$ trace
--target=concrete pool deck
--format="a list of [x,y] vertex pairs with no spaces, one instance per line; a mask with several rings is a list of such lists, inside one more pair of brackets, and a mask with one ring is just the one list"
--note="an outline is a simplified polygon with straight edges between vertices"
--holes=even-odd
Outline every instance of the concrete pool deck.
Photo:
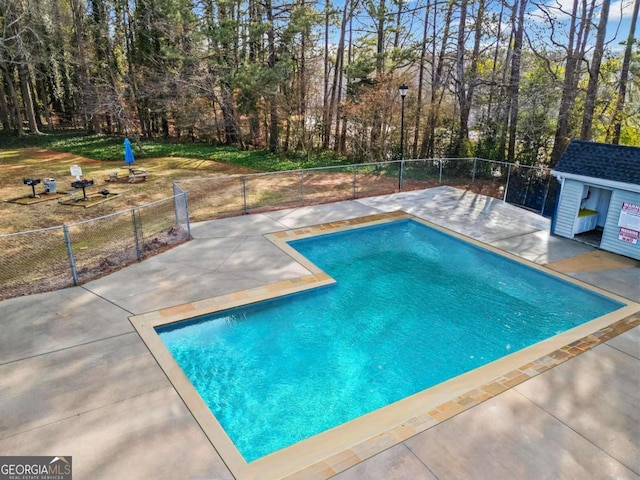
[[[193,224],[193,241],[98,280],[66,290],[13,299],[0,303],[0,455],[73,455],[75,478],[234,478],[130,324],[128,317],[308,275],[308,271],[265,239],[263,234],[380,213],[402,210],[540,264],[549,264],[581,280],[636,301],[640,301],[640,266],[618,256],[593,261],[601,252],[569,240],[548,236],[549,220],[490,198],[446,187]],[[346,457],[338,479],[385,478],[437,479],[480,478],[640,478],[640,327],[636,327],[449,419],[360,462]],[[306,472],[305,478],[322,478],[331,472]]]

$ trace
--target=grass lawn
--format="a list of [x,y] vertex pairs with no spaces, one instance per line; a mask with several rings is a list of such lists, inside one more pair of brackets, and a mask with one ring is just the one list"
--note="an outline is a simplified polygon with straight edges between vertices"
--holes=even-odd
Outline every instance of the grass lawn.
[[[147,140],[140,146],[132,142],[136,159],[135,166],[149,170],[148,181],[133,184],[106,182],[110,172],[127,172],[120,169],[124,164],[123,138],[96,134],[88,135],[75,131],[26,136],[19,138],[0,132],[0,199],[5,200],[30,194],[30,187],[23,184],[23,178],[55,178],[59,192],[70,191],[73,179],[70,173],[71,165],[80,165],[84,178],[95,180],[94,186],[87,189],[87,194],[105,189],[120,194],[116,198],[90,208],[83,208],[61,205],[55,200],[27,205],[0,202],[0,234],[67,224],[120,211],[172,195],[172,181],[181,179],[245,173],[278,171],[348,163],[346,159],[323,154],[314,156],[292,155],[279,156],[266,151],[256,150],[242,151],[234,148],[196,143],[182,144]],[[42,182],[35,190],[41,193],[44,188]]]
[[[83,208],[61,205],[55,200],[28,205],[0,202],[0,234],[54,226],[100,216],[171,196],[173,180],[243,173],[279,171],[347,163],[347,159],[339,159],[325,155],[310,157],[302,155],[276,155],[260,150],[239,150],[235,148],[197,143],[178,143],[155,141],[146,141],[141,145],[132,142],[136,159],[135,166],[149,170],[148,181],[133,184],[106,182],[110,172],[119,171],[124,164],[123,137],[102,135],[87,135],[76,131],[18,137],[0,131],[0,199],[5,200],[29,194],[31,188],[23,184],[23,178],[55,178],[59,192],[70,191],[73,179],[69,170],[72,164],[82,167],[84,177],[95,181],[94,187],[87,189],[88,194],[105,189],[121,194],[112,200],[90,208]],[[44,188],[41,182],[35,190],[40,193]]]
[[[253,172],[249,169],[222,162],[193,158],[165,157],[136,160],[135,166],[148,170],[149,176],[145,182],[135,183],[115,183],[106,181],[111,171],[126,175],[127,171],[120,168],[125,165],[123,161],[101,161],[70,153],[64,153],[33,147],[16,149],[0,149],[0,200],[6,200],[31,194],[31,188],[23,184],[23,178],[55,178],[58,192],[63,193],[72,190],[70,183],[76,179],[70,174],[70,167],[75,164],[82,168],[84,178],[94,180],[94,186],[86,189],[88,194],[105,189],[120,195],[106,202],[87,208],[59,204],[57,199],[26,205],[0,202],[0,234],[11,233],[72,223],[124,210],[153,201],[169,197],[173,194],[172,180],[197,177],[204,177]],[[42,193],[44,188],[42,183],[36,186],[36,193]]]
[[[73,223],[98,217],[169,197],[173,194],[172,181],[189,178],[216,177],[234,174],[278,171],[349,164],[349,160],[326,154],[312,156],[277,156],[265,151],[252,150],[242,151],[228,147],[214,146],[197,143],[181,144],[153,141],[145,142],[141,150],[134,142],[135,166],[149,171],[148,180],[131,184],[106,181],[112,172],[125,173],[123,138],[101,135],[85,135],[74,132],[34,135],[17,138],[0,131],[0,199],[5,200],[28,195],[32,190],[22,182],[24,178],[55,178],[59,192],[64,193],[72,190],[70,167],[77,164],[82,168],[84,178],[94,180],[94,186],[87,188],[88,195],[106,189],[118,195],[108,201],[87,208],[60,204],[58,199],[26,205],[0,202],[0,234],[12,233]],[[280,207],[298,202],[319,202],[352,197],[354,176],[350,171],[332,171],[306,173],[304,189],[300,185],[299,174],[269,175],[252,180],[248,188],[248,206],[253,210]],[[219,182],[193,184],[189,194],[192,219],[206,220],[229,211],[236,214],[243,208],[231,204],[233,199],[240,201],[238,194],[242,188],[232,181],[226,187]],[[358,172],[357,197],[395,192],[397,181],[395,177],[397,167],[393,165],[380,169],[364,166]],[[424,188],[437,185],[437,171],[408,168],[403,189]],[[470,188],[468,179],[460,181],[449,179],[448,183]],[[44,186],[40,183],[35,190],[42,193]],[[482,190],[483,186],[476,182],[474,187]]]
[[[270,172],[350,163],[349,159],[324,152],[311,155],[297,154],[275,154],[262,150],[240,150],[233,147],[208,145],[204,143],[180,143],[144,140],[140,145],[131,140],[136,159],[172,157],[191,158],[224,162],[258,171]],[[37,135],[27,135],[21,138],[10,136],[5,132],[0,131],[0,149],[15,149],[35,147],[61,152],[71,153],[96,160],[109,161],[123,161],[123,137],[96,134],[88,135],[76,131]]]

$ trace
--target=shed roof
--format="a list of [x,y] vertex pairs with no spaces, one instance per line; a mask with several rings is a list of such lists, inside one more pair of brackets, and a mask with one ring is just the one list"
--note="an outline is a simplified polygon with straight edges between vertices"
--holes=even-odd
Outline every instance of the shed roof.
[[577,140],[572,140],[555,167],[553,171],[624,183],[640,185],[640,148],[627,146],[600,143]]

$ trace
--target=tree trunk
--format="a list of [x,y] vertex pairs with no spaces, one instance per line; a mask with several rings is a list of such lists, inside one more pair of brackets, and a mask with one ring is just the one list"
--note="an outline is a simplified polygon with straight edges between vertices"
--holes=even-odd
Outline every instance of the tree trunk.
[[520,68],[524,28],[524,19],[527,0],[520,0],[518,18],[517,30],[514,37],[514,42],[512,58],[510,85],[510,103],[509,136],[507,161],[511,163],[515,162],[515,152],[518,116],[519,110],[519,94]]
[[499,124],[499,156],[497,159],[501,161],[505,159],[505,155],[507,148],[507,140],[509,127],[510,109],[510,102],[504,100],[508,98],[508,91],[507,80],[509,72],[509,67],[512,62],[514,37],[517,29],[517,8],[515,3],[512,8],[510,19],[510,23],[512,27],[505,57],[505,67],[503,68],[499,98],[498,110],[496,114]]
[[340,35],[336,55],[336,61],[334,67],[334,73],[331,91],[329,109],[328,124],[325,126],[330,129],[334,112],[336,116],[335,142],[334,149],[338,151],[340,119],[340,110],[338,106],[342,91],[343,64],[344,62],[344,50],[347,22],[350,14],[348,9],[350,4],[349,0],[345,0],[343,8]]
[[622,118],[625,100],[632,50],[635,40],[634,34],[639,11],[640,0],[635,0],[630,25],[629,35],[627,39],[623,62],[621,70],[619,91],[614,113],[614,130],[612,144],[619,144],[621,134],[622,122]]
[[461,0],[460,7],[457,41],[456,58],[456,68],[455,89],[458,100],[458,104],[460,109],[460,122],[458,134],[454,149],[455,155],[459,153],[463,139],[467,138],[468,134],[468,110],[466,102],[467,97],[466,93],[465,70],[466,31],[467,5],[467,0]]
[[329,0],[326,0],[325,5],[325,17],[324,50],[323,71],[324,75],[323,94],[323,119],[322,142],[322,148],[326,150],[329,146],[330,138],[330,125],[331,117],[329,93],[329,31],[331,4]]
[[[385,63],[384,54],[385,25],[386,11],[385,0],[380,0],[378,7],[376,11],[377,15],[376,38],[377,36],[376,55],[376,80],[381,81],[384,74],[384,67]],[[382,115],[377,107],[373,113],[373,117],[370,138],[370,148],[372,159],[370,160],[376,161],[380,160],[382,149],[380,143],[382,132]]]
[[[268,24],[269,25],[266,33],[268,45],[268,67],[275,70],[276,60],[275,35],[274,28],[274,18],[271,0],[265,0],[264,5],[266,12],[266,16]],[[270,110],[269,117],[270,115],[269,144],[269,151],[274,152],[277,150],[279,142],[279,120],[277,94],[273,94],[269,104]]]
[[235,104],[230,86],[224,85],[220,94],[221,99],[220,106],[222,111],[224,126],[224,143],[227,145],[239,145],[241,142],[236,116]]
[[[304,150],[308,150],[308,138],[306,126],[307,94],[307,79],[306,56],[306,52],[309,41],[310,32],[306,28],[301,32],[298,77],[298,86],[297,93],[298,99],[297,106],[297,110],[300,126],[300,142],[303,146]],[[303,0],[302,4],[304,7],[304,0]]]
[[430,9],[431,5],[429,1],[427,1],[425,12],[423,32],[420,55],[419,72],[417,97],[416,114],[416,118],[412,148],[412,155],[414,158],[418,158],[418,141],[422,112],[422,99],[424,87],[425,65],[426,61],[428,33]]
[[34,115],[37,127],[40,133],[43,129],[44,125],[43,125],[38,104],[38,93],[36,90],[29,68],[27,66],[27,75],[29,90],[31,94],[31,101],[33,108]]
[[592,136],[592,126],[598,87],[598,79],[603,55],[606,30],[606,26],[609,14],[610,0],[603,0],[597,34],[591,66],[589,70],[589,79],[583,113],[580,139],[585,140],[591,140]]
[[[349,28],[349,35],[347,55],[347,67],[351,65],[352,57],[353,31],[352,24],[353,20],[354,0],[348,0],[350,3]],[[338,152],[342,154],[346,152],[347,126],[348,121],[347,118],[343,118],[341,128],[339,145]],[[346,90],[349,90],[350,81],[350,77],[347,72],[346,81]]]
[[478,1],[478,17],[475,23],[474,44],[470,67],[467,74],[465,74],[465,47],[466,35],[465,31],[468,5],[467,0],[462,0],[460,6],[460,17],[458,31],[458,37],[456,61],[456,91],[458,98],[460,110],[459,113],[460,124],[458,134],[453,147],[454,153],[460,156],[467,156],[466,146],[468,139],[469,128],[468,123],[476,84],[480,45],[482,36],[482,21],[484,14],[484,0]]
[[39,89],[41,100],[43,104],[43,108],[46,122],[47,122],[47,130],[52,133],[53,129],[53,125],[50,113],[49,102],[44,79],[37,82]]
[[486,118],[489,123],[493,123],[492,114],[492,108],[497,76],[497,66],[501,45],[502,23],[504,12],[504,2],[501,2],[500,12],[497,24],[496,47],[494,51],[491,77],[489,95],[487,103],[487,109]]
[[571,114],[576,99],[579,76],[579,66],[584,56],[584,51],[590,27],[594,2],[592,2],[591,14],[587,14],[586,8],[586,1],[583,2],[582,15],[577,34],[578,0],[574,0],[569,31],[567,57],[563,87],[553,148],[551,153],[550,164],[554,167],[569,143]]
[[30,130],[32,134],[40,134],[35,115],[34,106],[32,100],[32,96],[27,66],[25,61],[20,61],[18,67],[18,71],[23,103]]
[[[254,63],[258,62],[259,56],[261,49],[261,43],[252,29],[252,26],[257,26],[261,24],[262,20],[259,2],[258,0],[249,0],[249,27],[250,32],[249,37],[249,59],[250,63]],[[250,143],[253,145],[257,145],[260,141],[260,120],[258,108],[252,108],[249,113],[249,127]]]
[[[134,62],[135,51],[134,36],[134,22],[129,8],[129,2],[123,2],[123,18],[125,30],[125,45],[127,54],[128,78],[129,79],[128,86],[131,98],[131,103],[135,109],[135,116],[132,111],[131,115],[125,114],[123,118],[126,135],[135,135],[138,137],[147,135],[145,117],[141,101],[138,94],[138,81],[137,68]],[[137,117],[138,125],[136,123],[135,117]],[[125,108],[121,109],[126,112]]]
[[344,49],[343,47],[341,62],[341,66],[337,88],[336,115],[336,122],[334,138],[334,151],[339,151],[340,147],[340,136],[341,126],[344,121],[341,107],[342,103],[343,77],[344,77],[342,65],[344,61]]
[[7,131],[11,130],[13,127],[13,123],[10,119],[10,111],[6,99],[6,95],[3,78],[2,72],[0,69],[0,122],[4,130]]
[[91,131],[95,131],[95,124],[93,120],[89,105],[91,88],[89,81],[88,71],[86,63],[86,56],[84,38],[84,29],[83,24],[84,14],[81,0],[70,0],[74,27],[74,38],[77,51],[77,58],[79,65],[78,72],[80,80],[80,86],[82,106],[82,111],[85,129]]
[[420,157],[425,158],[432,158],[435,154],[435,133],[437,125],[439,121],[439,113],[444,91],[441,91],[443,84],[444,62],[446,54],[446,47],[449,37],[454,2],[449,2],[448,4],[444,22],[444,31],[441,40],[441,47],[436,60],[437,18],[437,9],[434,5],[433,13],[432,32],[433,36],[432,41],[432,61],[433,65],[431,71],[431,94],[428,119],[420,149]]
[[24,135],[23,121],[21,113],[17,94],[14,87],[13,79],[9,69],[5,65],[0,63],[0,67],[4,75],[9,92],[9,98],[11,105],[10,112],[13,111],[14,123],[16,131],[16,134],[20,137]]
[[393,45],[395,49],[399,49],[399,42],[401,27],[402,23],[401,22],[402,18],[403,0],[397,0],[396,26],[395,28],[394,41]]

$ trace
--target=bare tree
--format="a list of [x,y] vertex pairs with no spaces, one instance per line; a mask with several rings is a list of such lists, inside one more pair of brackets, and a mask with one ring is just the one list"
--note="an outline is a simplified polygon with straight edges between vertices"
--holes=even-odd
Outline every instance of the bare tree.
[[340,35],[337,47],[333,78],[330,90],[330,98],[328,108],[328,115],[326,116],[324,125],[325,131],[325,137],[329,137],[331,129],[334,112],[336,117],[336,132],[335,134],[336,150],[338,145],[338,137],[340,118],[340,113],[337,106],[339,102],[342,88],[342,81],[344,66],[344,60],[345,42],[346,28],[348,24],[348,18],[350,15],[349,9],[351,2],[345,1],[343,6]]
[[475,91],[477,84],[477,77],[485,7],[485,0],[477,2],[477,13],[475,21],[473,49],[469,66],[466,68],[465,50],[466,46],[466,24],[468,4],[467,0],[460,0],[460,15],[457,42],[456,69],[455,88],[458,99],[460,123],[457,137],[452,150],[457,154],[463,156],[467,155],[467,145],[469,130],[469,119]]
[[598,80],[604,49],[606,30],[609,14],[610,0],[603,0],[597,32],[595,47],[589,71],[589,79],[583,112],[582,123],[580,138],[584,140],[591,140],[592,136],[592,126],[598,87]]
[[428,47],[429,23],[429,18],[431,11],[431,2],[428,0],[427,1],[423,23],[423,32],[420,52],[420,56],[418,70],[418,84],[416,106],[416,119],[412,149],[412,155],[414,158],[418,156],[418,139],[421,125],[423,91],[425,86],[425,76]]
[[[4,75],[9,87],[11,98],[14,108],[18,109],[18,100],[12,84],[13,80],[12,73],[14,66],[17,70],[18,78],[22,101],[31,133],[40,134],[34,108],[31,76],[29,70],[31,60],[30,55],[31,47],[40,41],[38,34],[29,22],[30,11],[28,11],[29,5],[11,0],[3,0],[1,4],[2,37],[0,41],[0,62],[4,71]],[[22,124],[18,128],[18,133],[22,135]],[[18,111],[16,116],[20,117]]]
[[520,69],[523,42],[524,26],[524,16],[527,3],[527,0],[520,0],[519,4],[518,21],[514,38],[514,42],[512,58],[510,82],[510,105],[509,134],[508,151],[507,158],[509,162],[514,162],[515,158],[516,137],[519,108],[518,95],[519,97]]
[[[351,14],[349,17],[349,26],[348,24],[349,38],[347,44],[347,68],[351,65],[353,54],[353,13],[358,0],[348,0],[351,4],[350,8]],[[348,118],[347,120],[346,114],[345,117],[342,121],[339,141],[338,146],[338,153],[345,153],[346,147]],[[347,72],[346,79],[346,90],[348,91],[350,87],[351,81],[350,75]],[[340,109],[341,114],[345,113],[342,106]]]
[[2,74],[0,77],[0,83],[3,76],[6,81],[7,87],[8,87],[9,95],[8,99],[10,104],[9,108],[9,112],[13,119],[13,124],[15,125],[15,129],[18,136],[23,136],[24,134],[23,122],[17,94],[14,87],[10,68],[4,63],[0,62],[0,70]]
[[614,130],[612,143],[619,144],[622,125],[622,117],[625,101],[627,84],[628,80],[632,49],[635,39],[635,31],[640,5],[640,0],[635,0],[630,25],[629,35],[627,39],[625,51],[620,77],[620,81],[618,95],[614,113]]
[[10,114],[9,107],[6,100],[6,96],[2,72],[0,70],[0,123],[5,131],[7,131],[13,128],[13,124],[10,118]]
[[[369,5],[375,13],[376,21],[376,66],[375,70],[376,74],[376,80],[380,86],[383,80],[385,67],[385,47],[386,25],[387,10],[385,0],[380,0],[377,6]],[[382,151],[381,145],[382,129],[382,113],[378,108],[374,112],[370,135],[371,154],[374,161],[380,160]]]
[[323,126],[322,141],[323,150],[329,148],[331,125],[330,127],[331,117],[329,90],[330,68],[329,64],[330,22],[332,11],[330,7],[330,0],[325,0],[324,19],[324,50],[323,73],[323,115],[322,122]]
[[[275,69],[276,63],[276,50],[274,24],[274,15],[271,0],[265,0],[264,5],[268,27],[266,33],[267,41],[268,57],[267,64],[270,69]],[[279,130],[279,118],[277,100],[274,95],[272,96],[269,108],[270,125],[269,134],[269,148],[272,152],[276,151],[278,146],[280,133]]]
[[[444,82],[448,74],[445,70],[445,63],[447,48],[450,36],[450,28],[453,11],[454,2],[450,1],[447,5],[443,23],[444,29],[441,35],[438,35],[437,8],[433,8],[432,37],[432,46],[431,91],[427,121],[423,135],[419,153],[421,158],[434,156],[435,152],[436,130],[440,115],[440,110],[444,94]],[[440,49],[436,55],[438,36],[440,39]]]
[[591,4],[587,5],[587,0],[582,0],[581,6],[578,0],[574,0],[570,20],[570,25],[568,37],[567,56],[565,66],[565,72],[562,91],[562,95],[559,108],[558,119],[550,162],[552,166],[557,162],[569,143],[571,115],[577,95],[577,87],[580,76],[580,68],[584,57],[587,40],[592,22],[593,11],[595,6],[595,0],[591,0]]

